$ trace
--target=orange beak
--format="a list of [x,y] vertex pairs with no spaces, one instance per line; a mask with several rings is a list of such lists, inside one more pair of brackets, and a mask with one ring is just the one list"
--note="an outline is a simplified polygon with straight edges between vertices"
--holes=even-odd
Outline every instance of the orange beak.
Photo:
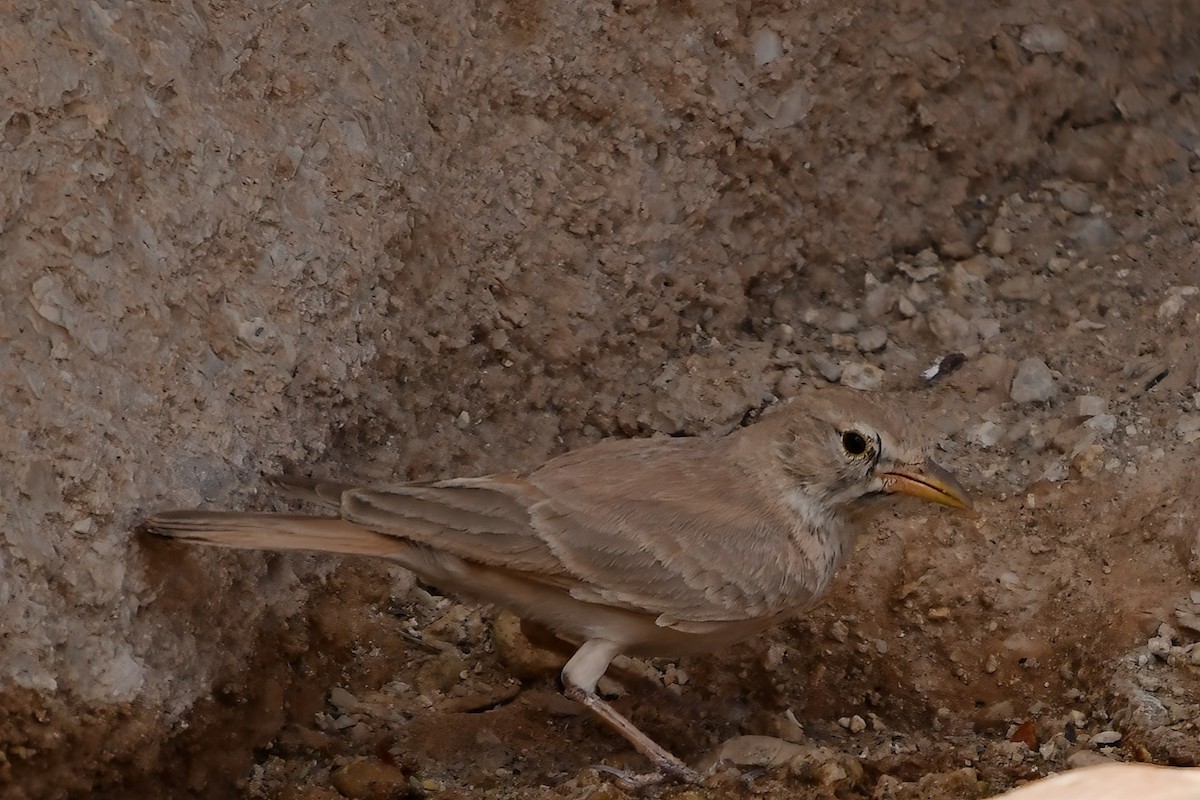
[[921,465],[907,465],[880,474],[885,491],[906,494],[925,500],[965,510],[972,510],[972,504],[966,492],[954,477],[946,470],[928,458]]

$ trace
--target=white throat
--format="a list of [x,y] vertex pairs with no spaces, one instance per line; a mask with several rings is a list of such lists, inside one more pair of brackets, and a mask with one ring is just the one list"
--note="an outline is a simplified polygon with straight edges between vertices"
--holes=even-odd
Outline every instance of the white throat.
[[817,595],[825,590],[853,547],[854,528],[835,511],[836,506],[817,500],[802,490],[796,489],[785,493],[786,506],[797,515],[797,534],[792,537],[793,546],[799,551],[802,562],[811,565]]

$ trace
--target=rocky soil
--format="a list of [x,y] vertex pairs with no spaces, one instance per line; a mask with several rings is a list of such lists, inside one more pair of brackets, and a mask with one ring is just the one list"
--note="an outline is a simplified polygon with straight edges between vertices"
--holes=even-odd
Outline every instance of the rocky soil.
[[147,511],[172,506],[271,507],[257,476],[286,469],[382,482],[520,469],[599,438],[731,430],[810,384],[842,383],[889,396],[923,415],[946,463],[976,497],[976,517],[905,505],[874,527],[820,610],[715,656],[621,664],[607,688],[640,726],[690,760],[733,754],[741,761],[706,788],[658,787],[650,797],[985,798],[1040,775],[1105,759],[1200,764],[1200,16],[1188,0],[944,3],[513,2],[134,3],[13,0],[0,10],[0,607],[0,797],[623,798],[600,765],[643,767],[619,739],[557,696],[554,655],[523,639],[514,620],[437,594],[402,571],[350,559],[204,551],[143,539],[133,529]]

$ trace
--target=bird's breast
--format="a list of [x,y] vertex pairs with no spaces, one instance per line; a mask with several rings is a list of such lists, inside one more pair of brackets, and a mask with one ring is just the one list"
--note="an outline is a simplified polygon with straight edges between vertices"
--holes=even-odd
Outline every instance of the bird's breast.
[[803,576],[802,582],[811,594],[810,602],[815,603],[829,587],[836,572],[844,562],[853,544],[854,527],[831,507],[821,503],[803,491],[795,490],[787,495],[786,504],[792,518],[790,541],[794,572]]

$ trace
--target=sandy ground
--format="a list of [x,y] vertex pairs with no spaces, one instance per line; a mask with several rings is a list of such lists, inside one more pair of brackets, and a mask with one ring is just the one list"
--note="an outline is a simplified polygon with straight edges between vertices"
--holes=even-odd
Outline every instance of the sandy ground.
[[[704,433],[745,423],[804,384],[838,382],[891,394],[925,415],[941,454],[977,498],[977,518],[906,505],[872,529],[826,603],[814,613],[717,656],[625,665],[616,704],[665,745],[694,761],[734,736],[772,736],[771,751],[707,788],[656,788],[661,797],[974,798],[1097,759],[1197,765],[1200,742],[1200,18],[1190,2],[840,3],[590,2],[568,3],[143,3],[16,0],[0,8],[0,602],[0,790],[4,798],[116,797],[317,798],[447,797],[622,798],[595,764],[642,766],[617,737],[557,697],[552,658],[513,635],[511,621],[427,590],[396,569],[350,560],[202,551],[146,540],[131,531],[146,511],[169,506],[271,507],[256,478],[285,468],[379,482],[520,469],[601,437]],[[962,367],[926,382],[921,371],[956,352]]]

